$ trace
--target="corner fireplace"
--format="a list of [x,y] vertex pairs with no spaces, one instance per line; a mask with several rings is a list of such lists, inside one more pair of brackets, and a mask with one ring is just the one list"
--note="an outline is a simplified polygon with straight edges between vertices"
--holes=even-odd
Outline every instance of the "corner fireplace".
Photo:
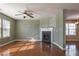
[[40,31],[40,38],[42,42],[51,43],[53,38],[53,28],[41,28]]
[[42,42],[51,43],[51,31],[42,31]]

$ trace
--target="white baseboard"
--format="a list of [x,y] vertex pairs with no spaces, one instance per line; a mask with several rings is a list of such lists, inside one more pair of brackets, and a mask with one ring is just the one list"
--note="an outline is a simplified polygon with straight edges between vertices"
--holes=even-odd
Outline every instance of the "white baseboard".
[[38,39],[29,38],[25,38],[27,39],[15,39],[15,41],[42,41],[40,39],[36,40]]
[[32,40],[34,39],[32,38],[28,38],[26,39],[15,39],[8,42],[0,45],[0,47],[4,46],[11,43],[15,41],[40,41],[41,40],[35,40],[37,39]]
[[[40,41],[42,40],[38,40],[34,39],[34,40],[30,38],[30,40],[28,39],[15,39],[8,42],[1,45],[0,46],[1,47],[11,43],[15,41]],[[60,46],[60,45],[55,42],[52,43],[54,44],[60,48],[61,50],[65,50],[66,49]]]
[[12,40],[10,41],[0,45],[0,47],[4,46],[11,43],[15,41],[16,40]]
[[64,48],[57,43],[55,42],[52,43],[54,44],[60,48],[61,50],[65,50],[65,48]]

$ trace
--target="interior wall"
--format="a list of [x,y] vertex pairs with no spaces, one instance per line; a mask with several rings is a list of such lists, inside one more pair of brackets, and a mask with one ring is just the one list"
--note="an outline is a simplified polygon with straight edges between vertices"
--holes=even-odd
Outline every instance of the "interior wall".
[[56,23],[55,16],[51,16],[53,17],[51,18],[40,20],[40,28],[47,28],[50,27],[48,28],[56,27]]
[[10,37],[2,38],[0,40],[0,45],[8,42],[14,40],[15,36],[15,20],[1,13],[0,14],[0,18],[3,19],[9,20],[11,25],[10,24],[11,30],[10,28],[11,34],[10,32],[11,36]]
[[[51,40],[53,44],[55,38],[54,35],[54,29],[56,26],[56,21],[55,16],[51,16],[53,17],[51,18],[40,20],[40,28],[53,28],[52,35],[53,33],[52,40]],[[41,39],[41,41],[42,41],[42,40]]]
[[[16,39],[22,39],[31,38],[31,37],[37,40],[37,41],[41,41],[40,36],[40,28],[49,28],[47,27],[52,28],[56,26],[56,24],[55,15],[54,17],[46,19],[36,20],[17,20],[16,23]],[[52,40],[53,40],[53,39],[52,38]]]
[[[60,46],[60,48],[65,48],[65,43],[67,42],[65,41],[65,26],[64,26],[65,24],[64,24],[64,16],[63,16],[64,15],[64,10],[63,9],[58,9],[58,10],[55,16],[50,19],[45,19],[45,20],[42,20],[40,21],[40,28],[54,28],[54,31],[53,34],[54,34],[54,37],[53,36],[52,43],[54,42],[55,43],[59,46]],[[49,21],[48,20],[49,20]],[[48,23],[49,22],[49,23]],[[49,25],[49,26],[48,26]]]
[[17,20],[16,23],[16,38],[19,39],[24,39],[30,37],[32,37],[40,41],[41,41],[40,36],[40,28],[54,28],[54,34],[53,32],[54,36],[52,40],[52,44],[54,41],[56,43],[63,48],[65,47],[65,40],[64,39],[65,35],[64,30],[65,32],[64,27],[63,14],[63,9],[59,9],[61,10],[58,10],[56,15],[54,16],[52,16],[52,18],[45,19],[37,20],[22,20],[24,21],[20,20]]
[[16,23],[16,39],[20,39],[33,38],[37,40],[41,39],[40,38],[39,35],[40,37],[40,31],[39,33],[40,29],[39,31],[40,27],[39,29],[40,23],[40,21],[38,20],[17,20]]
[[63,14],[63,9],[59,9],[56,16],[56,23],[55,34],[55,38],[54,42],[58,44],[59,45],[64,48],[65,46],[65,39],[64,36],[65,38],[65,34],[64,31],[65,33],[64,26],[64,22],[63,18],[65,18],[63,16],[64,12]]
[[[73,35],[69,35],[71,36],[67,35],[69,36],[66,35],[66,41],[79,41],[79,24],[77,24],[76,27],[76,35],[75,36]],[[65,23],[74,23],[78,21],[79,21],[78,19],[67,19],[66,18]]]

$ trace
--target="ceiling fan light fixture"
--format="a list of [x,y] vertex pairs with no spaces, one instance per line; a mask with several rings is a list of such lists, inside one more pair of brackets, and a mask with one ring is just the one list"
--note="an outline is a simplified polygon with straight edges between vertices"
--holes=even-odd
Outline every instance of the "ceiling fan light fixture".
[[23,16],[24,20],[26,17],[27,16]]

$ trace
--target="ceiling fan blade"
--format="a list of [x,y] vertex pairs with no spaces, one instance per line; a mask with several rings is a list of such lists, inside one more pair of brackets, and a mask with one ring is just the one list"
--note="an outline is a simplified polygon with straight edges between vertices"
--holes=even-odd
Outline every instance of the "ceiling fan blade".
[[26,15],[32,18],[34,18],[33,15],[33,13],[31,12],[34,12],[29,9],[27,9],[25,10],[23,11],[25,12],[17,11],[21,14],[16,14],[16,16],[23,15],[24,15],[24,18],[26,18]]
[[28,13],[27,14],[32,15],[34,14],[30,12],[26,12]]
[[23,16],[24,20],[26,17],[27,16]]
[[33,12],[35,11],[27,10],[27,12]]
[[29,16],[29,17],[34,18],[33,16]]
[[26,15],[32,18],[34,18],[34,17],[28,14]]

